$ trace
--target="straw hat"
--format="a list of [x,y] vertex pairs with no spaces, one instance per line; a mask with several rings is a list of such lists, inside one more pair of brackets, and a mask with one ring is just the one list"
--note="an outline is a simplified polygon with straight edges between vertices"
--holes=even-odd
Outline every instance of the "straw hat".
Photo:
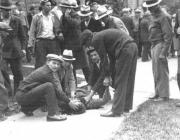
[[66,48],[63,52],[62,59],[65,61],[74,61],[75,59],[73,56],[72,50],[68,50]]
[[98,20],[106,16],[111,14],[113,11],[112,9],[107,9],[107,7],[103,5],[101,6],[99,6],[96,13],[95,20]]
[[147,0],[143,3],[143,7],[152,7],[157,5],[161,3],[160,2],[163,0]]
[[80,9],[81,10],[77,12],[78,15],[84,17],[89,16],[94,13],[91,11],[90,10],[90,6],[84,5],[82,5]]

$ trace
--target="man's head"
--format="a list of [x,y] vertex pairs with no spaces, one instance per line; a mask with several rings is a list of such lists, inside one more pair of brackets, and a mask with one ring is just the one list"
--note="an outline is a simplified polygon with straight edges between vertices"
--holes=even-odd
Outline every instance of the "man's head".
[[91,31],[87,29],[85,30],[81,33],[81,45],[85,47],[86,48],[90,46],[92,41],[93,35],[92,31]]
[[40,4],[40,8],[41,7],[43,12],[45,13],[49,13],[51,9],[51,2],[48,0],[41,0]]
[[90,18],[93,13],[90,9],[90,7],[85,5],[83,5],[80,7],[80,11],[79,11],[76,13],[80,16],[82,21],[89,21]]
[[21,11],[22,11],[25,6],[24,1],[17,1],[15,4],[18,10]]
[[89,49],[87,53],[94,64],[95,63],[99,63],[100,59],[100,57],[96,50],[94,48],[90,48],[92,49]]
[[63,62],[62,56],[59,56],[55,54],[49,54],[45,57],[47,58],[47,62],[46,63],[50,69],[54,72],[58,71],[58,70]]
[[70,67],[72,63],[75,59],[73,56],[72,50],[67,50],[66,48],[63,52],[62,59],[64,60],[63,64],[62,64],[64,68],[66,68]]
[[141,14],[141,10],[138,8],[136,9],[135,10],[135,16],[136,18],[140,18]]
[[10,15],[12,7],[12,2],[9,0],[1,0],[0,3],[0,8],[2,15],[3,19],[4,17],[5,19],[10,17]]
[[158,12],[160,8],[159,4],[160,4],[162,0],[147,0],[143,3],[143,7],[147,7],[152,14],[156,14]]
[[62,13],[65,13],[68,9],[70,11],[76,8],[78,8],[77,1],[75,0],[61,0],[61,3],[60,1],[59,5],[61,9]]

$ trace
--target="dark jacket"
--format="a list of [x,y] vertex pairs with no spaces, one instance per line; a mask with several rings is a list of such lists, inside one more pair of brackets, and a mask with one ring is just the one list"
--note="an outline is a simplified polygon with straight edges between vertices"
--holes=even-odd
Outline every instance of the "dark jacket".
[[121,19],[124,23],[129,32],[130,36],[133,37],[133,33],[134,27],[135,26],[132,18],[127,16],[123,16],[122,18],[121,16]]
[[93,63],[92,68],[89,79],[88,83],[92,88],[92,90],[96,92],[101,93],[105,90],[105,86],[103,86],[103,80],[105,79],[105,75],[104,68],[105,65],[103,64],[104,62],[102,61],[104,61],[103,59],[100,63],[100,68],[98,68],[97,64]]
[[[104,65],[105,65],[104,69],[105,73],[105,76],[111,76],[113,71],[115,70],[114,66],[115,62],[119,57],[120,53],[121,55],[121,50],[124,48],[125,44],[129,42],[133,42],[133,39],[128,35],[124,32],[117,29],[109,29],[102,31],[95,34],[92,41],[92,46],[95,48],[99,55],[102,61],[103,59],[104,61]],[[109,65],[108,61],[107,54],[110,60],[110,64]]]
[[76,14],[78,13],[72,12],[68,18],[63,15],[61,19],[61,22],[60,27],[62,30],[62,31],[64,38],[64,49],[68,49],[73,51],[73,55],[76,59],[77,60],[73,62],[74,69],[80,69],[88,66],[87,59],[85,55],[85,51],[82,46],[81,43],[81,39],[80,41],[81,35],[81,22],[80,17]]
[[81,22],[81,31],[85,31],[83,30],[88,29],[93,32],[98,32],[103,30],[104,29],[101,24],[99,20],[95,20],[94,18],[91,18],[87,27],[85,24],[85,22]]
[[[23,80],[20,85],[18,89],[18,91],[22,91],[21,92],[17,92],[17,93],[21,93],[25,94],[29,91],[36,87],[37,86],[38,86],[47,82],[49,82],[53,84],[56,91],[57,95],[59,98],[59,99],[68,103],[70,101],[69,99],[63,91],[61,85],[60,81],[56,81],[53,76],[53,73],[50,68],[46,65],[43,66],[39,68],[34,71]],[[17,94],[16,96],[22,96]]]
[[172,29],[170,16],[169,18],[168,15],[167,15],[162,11],[158,12],[160,13],[156,13],[156,15],[152,15],[152,20],[151,24],[149,28],[150,32],[149,39],[152,43],[154,47],[157,43],[162,42],[163,44],[163,53],[166,54],[169,50],[170,45],[171,47],[172,39]]
[[146,14],[145,14],[140,21],[140,26],[139,24],[140,32],[140,42],[143,43],[150,42],[149,39],[149,27],[151,22],[150,15]]
[[23,27],[21,23],[21,21],[18,17],[14,16],[11,16],[9,26],[13,29],[9,34],[3,41],[4,44],[3,49],[3,58],[8,58],[12,59],[15,58],[19,58],[23,55],[22,54],[21,50],[24,49],[25,49],[26,41],[26,37]]

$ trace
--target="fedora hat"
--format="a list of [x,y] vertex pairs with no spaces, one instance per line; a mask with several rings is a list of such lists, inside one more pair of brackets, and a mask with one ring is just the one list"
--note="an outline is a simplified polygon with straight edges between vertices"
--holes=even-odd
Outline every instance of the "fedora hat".
[[77,12],[78,15],[82,17],[90,16],[90,15],[94,12],[90,11],[90,6],[84,5],[83,4],[80,8],[80,11]]
[[147,0],[143,3],[143,7],[147,7],[148,9],[148,7],[152,7],[157,5],[161,3],[160,2],[163,0]]
[[78,5],[76,0],[61,0],[60,4],[59,5],[60,7],[73,8],[78,8]]
[[57,56],[59,55],[53,54],[49,54],[46,56],[47,60],[56,60],[62,62],[64,61],[61,55]]
[[11,0],[0,0],[0,9],[2,9],[11,10],[12,8],[12,4]]
[[112,13],[114,11],[112,9],[108,9],[105,5],[101,5],[103,6],[99,6],[96,13],[95,18],[95,20],[98,20]]
[[122,11],[123,13],[130,12],[130,8],[123,8]]
[[66,48],[63,52],[63,53],[62,57],[64,61],[74,61],[75,59],[73,56],[72,50],[67,50]]

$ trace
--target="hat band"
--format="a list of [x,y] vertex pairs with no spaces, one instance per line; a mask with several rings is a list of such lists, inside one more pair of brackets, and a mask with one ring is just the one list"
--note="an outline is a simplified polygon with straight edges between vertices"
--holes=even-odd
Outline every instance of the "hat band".
[[151,5],[149,4],[153,4],[159,1],[157,0],[149,0],[151,1],[146,1],[146,4]]
[[91,12],[89,11],[81,11],[82,14],[89,14]]
[[71,59],[69,60],[74,59],[72,56],[66,55],[62,55],[63,57],[63,58],[67,59]]

